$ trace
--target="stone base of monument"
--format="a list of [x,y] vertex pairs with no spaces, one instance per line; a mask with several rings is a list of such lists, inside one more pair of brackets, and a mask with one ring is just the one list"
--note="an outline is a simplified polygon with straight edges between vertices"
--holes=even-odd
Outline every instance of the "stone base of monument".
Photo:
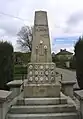
[[56,97],[44,98],[24,98],[22,97],[18,98],[17,103],[11,107],[11,108],[8,113],[6,117],[6,119],[78,119],[78,115],[76,111],[76,108],[72,101],[68,100],[70,101],[68,101],[66,96],[61,93],[60,92],[60,97]]
[[58,84],[26,84],[24,87],[24,95],[25,99],[27,97],[60,97],[60,85]]
[[55,68],[56,70],[56,66],[55,64],[51,62],[52,63],[29,63],[28,66],[28,73],[27,82],[24,81],[24,98],[31,97],[60,97],[60,85],[56,80],[56,72]]

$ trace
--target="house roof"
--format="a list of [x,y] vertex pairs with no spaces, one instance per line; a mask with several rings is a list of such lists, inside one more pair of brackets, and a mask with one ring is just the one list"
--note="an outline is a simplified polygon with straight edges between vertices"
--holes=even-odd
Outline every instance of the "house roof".
[[60,52],[59,52],[55,55],[72,55],[74,54],[68,51],[65,50],[67,49],[62,50],[61,48]]

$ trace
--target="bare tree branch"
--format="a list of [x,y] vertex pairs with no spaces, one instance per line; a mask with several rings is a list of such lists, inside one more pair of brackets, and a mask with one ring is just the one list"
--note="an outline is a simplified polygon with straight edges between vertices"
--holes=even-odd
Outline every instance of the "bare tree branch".
[[32,49],[32,42],[33,38],[32,31],[32,27],[27,26],[23,26],[20,31],[19,31],[17,35],[18,37],[17,43],[23,48],[27,48],[28,47],[27,51],[29,49],[30,52]]

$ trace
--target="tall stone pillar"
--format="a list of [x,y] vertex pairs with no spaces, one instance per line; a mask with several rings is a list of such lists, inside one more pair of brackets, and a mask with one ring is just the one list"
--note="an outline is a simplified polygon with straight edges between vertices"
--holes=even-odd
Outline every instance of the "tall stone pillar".
[[28,73],[27,82],[24,87],[24,96],[27,97],[51,97],[49,96],[56,97],[54,96],[58,97],[60,94],[60,86],[61,85],[57,84],[56,77],[56,69],[55,65],[52,61],[51,50],[50,39],[49,34],[48,21],[47,16],[47,12],[43,11],[36,11],[35,14],[34,26],[33,31],[33,39],[32,46],[31,61],[28,65]]
[[38,63],[42,62],[40,63],[45,62],[52,62],[51,52],[50,39],[49,34],[48,21],[47,16],[47,12],[43,11],[36,11],[35,14],[34,26],[33,33],[33,38],[32,47],[31,62],[36,63],[36,62]]

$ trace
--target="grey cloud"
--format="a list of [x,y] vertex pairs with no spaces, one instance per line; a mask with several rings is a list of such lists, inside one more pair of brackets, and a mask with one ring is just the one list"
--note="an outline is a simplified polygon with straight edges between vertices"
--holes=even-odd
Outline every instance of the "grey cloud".
[[[1,35],[6,36],[10,36],[8,37],[12,36],[12,37],[16,36],[17,33],[19,29],[24,23],[24,22],[17,19],[15,19],[6,15],[2,14],[0,14],[0,30],[5,32],[2,34],[0,31],[0,36],[3,36]],[[22,8],[24,7],[25,2],[21,0],[1,0],[0,3],[0,13],[3,13],[12,15],[18,17]]]
[[4,17],[0,17],[0,29],[4,30],[6,33],[7,34],[13,36],[15,36],[17,33],[19,29],[23,24],[20,20],[18,20],[11,18]]
[[83,20],[83,10],[81,11],[80,11],[73,13],[69,18],[68,17],[67,24],[73,26],[71,25],[75,25],[79,24],[79,22]]
[[76,26],[77,28],[81,21],[82,23],[83,21],[83,10],[80,11],[72,13],[67,19],[66,22],[66,27],[63,28],[63,32],[66,33],[72,33],[76,31]]
[[[36,7],[37,9],[40,8],[40,4],[42,9],[45,4],[46,6],[48,0],[46,0],[44,3],[44,0],[42,1],[36,0],[38,1],[30,0],[32,1],[22,0],[2,0],[4,1],[0,1],[0,12],[2,13],[9,14],[13,16],[19,17],[23,19],[28,19],[26,18],[31,19],[32,17],[32,11],[34,11]],[[6,35],[11,36],[9,35],[14,36],[17,34],[17,33],[20,27],[24,25],[24,21],[16,20],[12,18],[5,15],[0,14],[0,29],[4,30],[6,33]],[[31,20],[28,20],[29,23]]]
[[[43,8],[48,2],[48,0],[46,0],[44,3],[44,0],[42,1],[36,0],[38,1],[30,0],[32,1],[22,0],[2,0],[4,1],[0,1],[0,12],[7,14],[8,14],[18,17],[25,19],[29,18],[30,20],[32,17],[32,11],[34,11],[36,9]],[[24,22],[19,20],[16,20],[12,18],[5,15],[0,14],[0,29],[4,30],[6,34],[6,35],[11,36],[9,35],[14,36],[15,36],[20,28],[20,27],[24,25]],[[41,4],[41,8],[40,6]],[[29,20],[28,21],[29,23]]]

